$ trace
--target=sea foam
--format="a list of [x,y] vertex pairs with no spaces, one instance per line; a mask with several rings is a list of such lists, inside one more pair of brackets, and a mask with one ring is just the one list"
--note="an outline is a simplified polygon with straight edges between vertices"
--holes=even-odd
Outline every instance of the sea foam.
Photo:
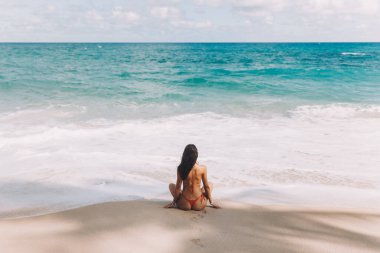
[[[145,198],[152,199],[170,199],[166,184],[175,181],[176,169],[184,146],[189,143],[197,144],[200,154],[199,161],[208,166],[209,178],[215,185],[215,197],[265,204],[311,204],[307,196],[311,195],[319,199],[314,203],[320,205],[347,205],[353,207],[378,208],[374,198],[380,197],[379,185],[380,179],[378,170],[380,143],[378,108],[374,106],[353,106],[332,104],[320,106],[301,106],[286,115],[269,118],[251,117],[234,117],[212,113],[189,114],[153,119],[118,120],[98,119],[67,122],[68,108],[72,110],[72,118],[76,115],[77,107],[66,107],[61,120],[45,124],[40,117],[41,111],[20,111],[13,115],[1,115],[0,133],[2,177],[0,181],[2,203],[0,210],[3,216],[14,214],[54,211],[96,202]],[[29,115],[27,123],[20,125],[15,115]],[[358,199],[348,200],[345,195],[353,193]],[[369,113],[375,117],[357,117],[357,111],[360,115]],[[333,202],[328,196],[333,193],[339,194]],[[46,108],[46,114],[50,113],[51,108]]]

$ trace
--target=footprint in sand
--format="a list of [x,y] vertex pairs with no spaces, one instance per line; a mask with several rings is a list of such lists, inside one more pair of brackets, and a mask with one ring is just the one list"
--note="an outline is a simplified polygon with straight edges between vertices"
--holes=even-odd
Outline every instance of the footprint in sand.
[[204,247],[204,245],[202,244],[200,239],[191,239],[191,242],[200,247]]
[[190,218],[192,221],[197,222],[199,221],[197,220],[204,218],[204,214],[197,214],[197,215]]

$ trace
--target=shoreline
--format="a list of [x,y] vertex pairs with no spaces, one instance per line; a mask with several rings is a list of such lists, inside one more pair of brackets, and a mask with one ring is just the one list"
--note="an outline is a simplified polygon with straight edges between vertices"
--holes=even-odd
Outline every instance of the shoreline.
[[380,248],[380,212],[374,212],[354,211],[345,209],[339,210],[307,208],[296,210],[290,206],[272,207],[257,206],[235,202],[229,202],[221,209],[206,208],[205,211],[183,211],[175,209],[166,209],[161,207],[167,202],[155,200],[138,200],[136,201],[112,202],[91,205],[59,212],[37,216],[11,219],[0,219],[0,244],[4,252],[118,252],[194,252],[336,252],[377,252]]
[[[250,208],[261,208],[279,211],[316,211],[323,212],[327,211],[332,212],[337,212],[344,211],[352,213],[380,214],[380,207],[374,206],[368,206],[362,207],[355,205],[351,206],[326,204],[294,203],[266,203],[258,202],[254,203],[241,200],[219,199],[217,197],[216,202],[222,206],[222,209],[231,209],[241,208],[245,209]],[[164,198],[142,198],[130,199],[120,199],[88,203],[69,205],[65,207],[61,206],[52,206],[17,209],[4,212],[0,212],[0,221],[9,220],[14,220],[27,218],[31,218],[55,214],[88,207],[100,205],[106,205],[116,203],[142,202],[153,203],[160,203],[163,205],[170,202],[171,198],[166,199]],[[211,208],[208,203],[207,209]]]
[[[258,208],[269,209],[275,211],[298,211],[339,212],[343,211],[352,213],[375,214],[380,214],[380,208],[376,206],[365,207],[351,206],[350,207],[344,206],[324,204],[315,204],[311,205],[306,203],[305,204],[295,203],[280,203],[276,204],[270,203],[254,203],[238,200],[231,201],[230,199],[216,199],[216,202],[222,206],[222,209],[237,209]],[[57,206],[57,208],[47,207],[39,207],[10,210],[6,212],[0,212],[0,222],[2,221],[33,218],[48,215],[52,215],[73,210],[94,206],[103,205],[111,205],[115,203],[145,202],[154,204],[161,203],[163,206],[171,201],[171,199],[157,198],[144,198],[142,197],[137,199],[117,200],[112,200],[99,202],[78,204],[64,207]],[[205,209],[213,209],[208,204]]]

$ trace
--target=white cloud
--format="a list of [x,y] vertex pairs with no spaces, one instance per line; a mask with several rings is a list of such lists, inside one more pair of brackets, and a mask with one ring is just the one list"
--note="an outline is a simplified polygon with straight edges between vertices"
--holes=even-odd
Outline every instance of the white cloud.
[[252,6],[260,7],[263,6],[270,6],[274,8],[278,8],[279,7],[288,5],[289,3],[297,1],[298,0],[194,0],[195,4],[214,6]]
[[152,16],[162,19],[167,19],[180,18],[180,12],[178,8],[169,6],[162,6],[158,7],[153,7],[150,12]]
[[100,21],[104,20],[104,18],[98,11],[94,10],[88,10],[90,11],[86,11],[85,14],[86,19],[90,20],[91,21]]
[[104,41],[380,41],[380,0],[192,0],[188,1],[174,0],[146,0],[142,1],[128,0],[113,0],[109,1],[97,0],[0,0],[0,41],[87,41],[91,40]]
[[[202,5],[217,6],[221,5],[223,2],[223,0],[194,0],[195,3],[198,4]],[[228,4],[231,1],[227,1]]]
[[308,1],[301,1],[301,5],[303,10],[307,12],[310,12],[324,14],[331,14],[333,15],[345,13],[352,14],[356,14],[369,15],[377,13],[379,10],[379,0],[310,0]]
[[213,24],[209,21],[199,21],[181,20],[177,20],[179,21],[174,21],[171,23],[175,26],[183,27],[188,28],[197,28],[201,29],[206,28],[210,28],[212,25]]
[[[263,25],[270,25],[274,27],[281,27],[282,30],[289,28],[292,32],[309,28],[315,29],[325,33],[333,30],[333,27],[353,27],[357,29],[372,27],[379,25],[379,21],[376,21],[380,15],[380,0],[193,0],[197,5],[218,8],[227,8],[234,14],[243,18],[242,24],[249,24],[259,29],[258,26]],[[380,32],[376,32],[377,36],[380,37]]]
[[55,12],[57,8],[56,7],[55,5],[49,4],[46,6],[47,11],[51,13]]
[[380,0],[194,0],[195,3],[200,5],[217,6],[229,6],[236,9],[249,11],[249,9],[254,10],[263,10],[272,12],[273,11],[291,10],[298,13],[303,12],[308,13],[312,12],[321,14],[352,13],[367,15],[368,14],[374,14],[378,12],[380,7]]
[[187,19],[180,9],[177,8],[172,6],[161,6],[157,7],[157,6],[152,8],[150,12],[153,17],[166,21],[171,25],[175,27],[179,27],[193,29],[197,28],[199,29],[208,28],[212,26],[212,22],[207,20],[206,21],[202,20],[198,21],[199,20],[195,20]]
[[238,1],[231,1],[232,5],[241,7],[246,8],[266,9],[275,10],[280,10],[288,6],[290,2],[295,2],[295,0],[291,1],[287,0],[242,0]]
[[140,16],[138,13],[128,10],[124,10],[124,8],[119,6],[116,6],[112,11],[112,15],[113,17],[126,22],[129,23],[135,23],[139,21],[141,17]]

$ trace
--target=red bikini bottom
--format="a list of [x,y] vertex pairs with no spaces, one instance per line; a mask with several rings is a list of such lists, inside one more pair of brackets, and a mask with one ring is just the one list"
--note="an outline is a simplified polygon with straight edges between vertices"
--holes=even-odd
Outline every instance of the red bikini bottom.
[[200,199],[201,197],[203,201],[205,198],[205,196],[203,192],[198,198],[192,200],[188,199],[182,194],[182,197],[186,200],[187,200],[191,207],[196,203],[196,201]]

